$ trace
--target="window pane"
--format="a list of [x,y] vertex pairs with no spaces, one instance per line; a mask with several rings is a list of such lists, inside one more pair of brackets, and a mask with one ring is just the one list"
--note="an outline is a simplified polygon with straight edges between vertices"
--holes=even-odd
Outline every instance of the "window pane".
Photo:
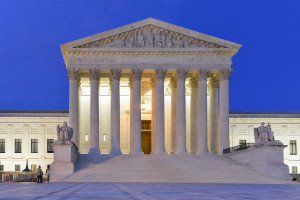
[[31,153],[38,153],[38,139],[31,139]]
[[0,153],[5,153],[5,139],[0,139]]
[[54,144],[54,139],[47,139],[47,153],[53,153],[52,144],[53,142]]
[[15,139],[15,153],[22,153],[22,140],[20,139]]
[[4,171],[4,165],[0,165],[0,171]]
[[297,147],[296,140],[290,140],[290,155],[297,155]]
[[293,166],[292,169],[292,173],[297,173],[297,166]]
[[20,165],[15,165],[15,171],[20,171]]
[[37,165],[31,165],[31,169],[32,171],[36,171]]

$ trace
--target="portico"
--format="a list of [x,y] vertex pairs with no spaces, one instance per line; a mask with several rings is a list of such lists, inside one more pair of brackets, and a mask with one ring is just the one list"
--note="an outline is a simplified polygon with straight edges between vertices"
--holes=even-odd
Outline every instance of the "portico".
[[61,46],[69,77],[70,126],[74,129],[74,143],[78,146],[80,153],[119,153],[142,154],[141,134],[142,130],[141,123],[144,117],[151,121],[151,154],[180,154],[195,153],[200,154],[208,152],[217,153],[223,149],[229,147],[229,93],[228,85],[231,72],[231,58],[239,49],[240,45],[163,22],[155,19],[150,18],[135,23],[65,44]]

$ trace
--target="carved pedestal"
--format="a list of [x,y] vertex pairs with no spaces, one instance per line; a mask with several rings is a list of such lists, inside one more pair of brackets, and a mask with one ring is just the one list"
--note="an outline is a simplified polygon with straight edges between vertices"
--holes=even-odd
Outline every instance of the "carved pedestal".
[[79,155],[77,147],[72,143],[70,142],[62,143],[61,141],[57,141],[52,145],[54,152],[54,161],[51,165],[51,169],[50,180],[51,182],[56,181],[58,181],[66,176],[67,176],[74,173],[75,163],[76,162]]
[[237,162],[248,166],[254,169],[259,172],[275,178],[286,180],[292,180],[289,174],[289,170],[288,165],[284,164],[284,160],[283,151],[286,146],[281,143],[273,143],[271,144],[267,144],[260,146],[254,146],[248,149],[241,151],[228,154],[225,154],[225,157],[229,158]]

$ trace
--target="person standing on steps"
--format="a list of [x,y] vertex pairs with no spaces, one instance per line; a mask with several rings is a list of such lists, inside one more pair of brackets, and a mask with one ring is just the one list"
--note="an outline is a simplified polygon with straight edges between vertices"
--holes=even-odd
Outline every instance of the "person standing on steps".
[[50,178],[50,165],[47,165],[46,173],[47,175],[47,181],[49,184]]

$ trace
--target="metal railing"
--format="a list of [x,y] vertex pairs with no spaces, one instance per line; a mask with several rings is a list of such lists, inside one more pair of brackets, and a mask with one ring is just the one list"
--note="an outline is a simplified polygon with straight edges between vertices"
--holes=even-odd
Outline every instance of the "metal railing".
[[[9,182],[10,179],[11,181],[12,182],[36,182],[37,177],[36,172],[29,171],[31,172],[0,172],[0,182]],[[44,176],[43,178],[45,178]]]
[[241,151],[247,149],[254,145],[256,143],[243,143],[245,144],[240,144],[240,145],[224,149],[223,150],[223,154],[225,154]]

